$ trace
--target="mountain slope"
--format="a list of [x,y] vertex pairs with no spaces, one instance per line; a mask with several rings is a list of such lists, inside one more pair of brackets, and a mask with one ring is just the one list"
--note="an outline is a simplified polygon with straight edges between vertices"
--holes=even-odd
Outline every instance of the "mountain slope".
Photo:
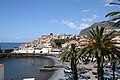
[[[95,26],[101,27],[105,27],[107,29],[111,27],[114,23],[113,22],[105,21],[101,21],[103,22],[99,22],[95,23],[89,27],[85,29],[81,30],[81,31],[79,35],[88,35],[90,29],[91,30],[93,28],[97,27]],[[117,28],[120,29],[120,26],[116,27],[113,28]]]

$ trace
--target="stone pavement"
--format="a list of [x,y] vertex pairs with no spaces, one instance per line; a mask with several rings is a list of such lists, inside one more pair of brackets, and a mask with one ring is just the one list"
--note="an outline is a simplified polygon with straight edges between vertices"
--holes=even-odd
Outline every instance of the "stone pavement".
[[[65,79],[64,74],[64,69],[63,68],[59,68],[56,72],[55,70],[55,74],[48,80],[59,80],[61,78]],[[91,63],[86,65],[81,64],[78,66],[83,67],[85,67],[91,69],[93,70],[88,72],[89,73],[84,73],[90,76],[90,79],[88,80],[97,80],[93,74],[92,75],[92,71],[96,71],[96,70],[92,65],[94,64]],[[58,58],[54,57],[49,57],[51,58],[55,61],[55,65],[60,65],[60,61],[59,63]]]

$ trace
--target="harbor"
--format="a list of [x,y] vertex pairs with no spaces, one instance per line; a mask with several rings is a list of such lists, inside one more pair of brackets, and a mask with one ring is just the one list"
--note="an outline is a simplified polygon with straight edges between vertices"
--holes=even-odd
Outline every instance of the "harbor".
[[29,78],[35,78],[35,80],[46,80],[50,78],[54,73],[54,71],[49,72],[45,72],[38,70],[43,67],[45,66],[43,65],[52,65],[50,66],[54,65],[54,61],[52,59],[45,57],[37,57],[33,56],[35,57],[29,57],[31,56],[26,57],[22,56],[23,57],[11,57],[0,60],[0,63],[5,65],[4,68],[4,79],[0,79],[3,80],[12,80],[10,79],[17,80],[21,80]]

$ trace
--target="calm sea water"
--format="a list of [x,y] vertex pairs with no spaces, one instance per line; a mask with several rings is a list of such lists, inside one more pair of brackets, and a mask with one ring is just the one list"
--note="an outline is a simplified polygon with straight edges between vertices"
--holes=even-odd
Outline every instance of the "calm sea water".
[[3,50],[12,49],[18,47],[22,44],[25,44],[23,43],[18,43],[20,42],[16,43],[5,42],[1,42],[0,44],[0,48]]
[[55,73],[53,72],[47,72],[39,71],[39,69],[44,67],[44,65],[54,65],[54,61],[53,63],[52,59],[48,58],[36,57],[21,57],[17,58],[13,57],[12,58],[8,58],[3,60],[0,60],[0,63],[3,63],[5,65],[4,72],[5,76],[5,80],[11,80],[12,77],[13,79],[14,80],[23,80],[23,78],[29,78],[34,77],[35,79],[36,80],[48,80],[48,78],[49,78]]

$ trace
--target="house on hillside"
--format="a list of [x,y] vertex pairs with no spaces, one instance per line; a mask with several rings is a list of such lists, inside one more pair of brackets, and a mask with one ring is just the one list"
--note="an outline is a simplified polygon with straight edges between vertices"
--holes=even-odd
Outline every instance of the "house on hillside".
[[78,44],[78,41],[74,40],[70,40],[70,41],[63,44],[62,43],[62,48],[64,48],[71,44],[76,44],[78,47],[79,42]]

